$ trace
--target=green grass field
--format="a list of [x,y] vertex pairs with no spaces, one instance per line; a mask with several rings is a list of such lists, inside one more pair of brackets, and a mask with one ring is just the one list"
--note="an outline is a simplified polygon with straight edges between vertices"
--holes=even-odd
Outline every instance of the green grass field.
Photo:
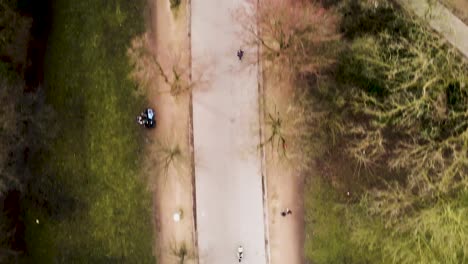
[[[45,65],[45,84],[47,100],[56,110],[59,132],[49,152],[36,157],[36,169],[41,176],[30,185],[30,198],[23,208],[40,208],[35,210],[28,209],[25,213],[27,246],[31,263],[154,263],[152,248],[153,239],[151,216],[151,198],[137,163],[141,162],[142,133],[133,120],[144,105],[144,99],[133,95],[137,85],[128,78],[131,68],[125,54],[132,38],[143,32],[145,0],[132,1],[120,0],[109,1],[89,0],[74,1],[64,0],[54,0],[52,28],[48,43]],[[40,224],[33,224],[37,218]]]
[[305,187],[305,218],[306,228],[305,232],[306,236],[305,241],[305,259],[311,263],[368,263],[366,257],[362,255],[362,251],[351,241],[352,231],[350,226],[351,222],[348,218],[351,209],[356,212],[354,207],[346,202],[347,198],[345,194],[340,194],[328,183],[319,177],[311,177]]

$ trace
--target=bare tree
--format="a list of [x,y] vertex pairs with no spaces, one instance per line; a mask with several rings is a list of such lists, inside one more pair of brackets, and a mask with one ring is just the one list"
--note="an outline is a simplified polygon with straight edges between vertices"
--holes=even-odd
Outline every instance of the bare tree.
[[357,126],[352,122],[348,133],[352,138],[348,150],[352,156],[366,164],[376,163],[387,164],[389,168],[406,172],[407,178],[403,189],[392,186],[388,191],[377,190],[374,192],[376,201],[375,208],[385,214],[399,216],[393,212],[405,213],[424,199],[434,199],[440,195],[467,188],[468,184],[468,115],[468,64],[461,59],[457,51],[446,45],[444,41],[415,21],[407,22],[409,36],[396,35],[386,32],[381,33],[375,38],[365,37],[355,42],[351,50],[354,62],[363,66],[360,70],[366,74],[369,80],[378,82],[374,90],[354,90],[353,110],[368,120],[364,126]]
[[185,180],[182,176],[187,174],[183,171],[188,168],[189,161],[187,156],[185,155],[185,151],[180,143],[174,140],[168,139],[162,139],[151,143],[155,146],[149,151],[154,151],[154,155],[155,159],[150,161],[146,166],[153,168],[154,166],[156,168],[160,177],[164,177],[164,185],[167,181],[168,175],[174,175],[169,173],[173,170],[176,172],[173,174],[179,177],[178,180]]
[[283,121],[281,117],[279,112],[277,111],[275,106],[275,110],[274,114],[268,113],[267,119],[265,122],[269,130],[270,135],[265,141],[260,143],[259,146],[261,149],[267,145],[271,145],[272,150],[276,150],[280,155],[286,156],[286,141],[283,130]]
[[281,73],[294,75],[299,74],[317,74],[320,68],[333,62],[332,56],[334,44],[339,37],[336,29],[339,22],[338,17],[333,10],[326,10],[314,1],[270,0],[262,1],[257,6],[257,1],[249,0],[247,7],[236,11],[235,15],[243,26],[243,32],[246,46],[261,46],[261,58],[267,62],[267,66],[276,67],[277,71]]
[[[133,65],[134,69],[131,76],[139,83],[142,88],[147,88],[154,84],[157,78],[162,78],[165,87],[155,87],[159,92],[166,93],[170,93],[172,96],[177,97],[183,94],[191,91],[197,82],[190,79],[190,71],[189,64],[185,65],[182,60],[183,54],[179,53],[173,54],[159,54],[155,55],[155,51],[151,49],[150,41],[148,33],[132,41],[132,47],[128,51],[128,55]],[[164,58],[164,64],[162,59],[160,58]]]
[[178,244],[174,242],[170,249],[171,254],[177,258],[177,263],[180,264],[184,264],[187,260],[192,259],[194,259],[196,255],[193,251],[188,248],[186,242],[182,242]]

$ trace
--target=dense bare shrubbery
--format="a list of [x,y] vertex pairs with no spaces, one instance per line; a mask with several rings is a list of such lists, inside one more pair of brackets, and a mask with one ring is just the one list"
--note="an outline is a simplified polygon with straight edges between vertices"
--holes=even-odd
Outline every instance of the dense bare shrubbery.
[[[18,247],[23,239],[20,221],[14,212],[18,212],[22,209],[17,208],[21,196],[32,195],[28,192],[31,187],[31,181],[42,175],[35,175],[30,171],[31,167],[30,163],[32,159],[40,153],[47,150],[52,138],[56,135],[57,127],[53,125],[54,113],[51,107],[46,105],[43,91],[40,87],[35,93],[23,94],[24,84],[21,80],[11,81],[0,80],[0,205],[0,263],[11,263],[15,256],[19,255],[23,249]],[[0,73],[0,77],[4,77],[4,73]],[[44,180],[39,183],[44,185]]]
[[26,88],[25,82],[21,80],[28,65],[27,56],[28,44],[32,19],[21,14],[17,9],[18,1],[0,0],[0,199],[7,190],[23,189],[25,175],[24,153],[25,149],[34,150],[34,146],[44,146],[46,126],[46,119],[51,117],[52,110],[45,106],[42,89],[37,88],[38,93],[23,93]]
[[[364,167],[372,169],[375,178],[383,179],[380,186],[367,189],[367,195],[362,198],[362,215],[353,219],[353,240],[361,246],[380,254],[383,260],[395,263],[466,263],[468,253],[465,238],[468,233],[466,203],[468,178],[468,65],[453,47],[448,46],[446,42],[418,21],[389,8],[392,14],[389,27],[372,28],[372,34],[357,34],[341,63],[340,78],[347,90],[347,105],[352,118],[347,119],[344,137],[347,141],[346,148],[349,155]],[[391,171],[391,177],[382,177],[383,171]],[[361,218],[368,213],[369,219]],[[401,28],[392,28],[398,24]]]
[[24,187],[24,182],[28,176],[26,163],[25,150],[30,155],[37,151],[46,147],[52,137],[56,135],[56,128],[53,124],[54,113],[51,107],[45,104],[43,91],[40,89],[35,93],[23,94],[24,84],[22,81],[10,82],[0,81],[0,148],[2,151],[0,153],[0,197],[9,190],[22,190]]
[[330,154],[330,152],[335,145],[339,143],[345,128],[341,114],[345,105],[344,97],[337,94],[336,85],[330,77],[324,75],[319,78],[315,78],[307,80],[298,77],[294,83],[296,88],[291,105],[289,105],[284,116],[285,122],[284,134],[288,142],[287,156],[291,162],[308,172],[314,169],[314,160],[323,159]]
[[[406,26],[411,28],[409,38],[384,32],[375,37],[364,37],[356,40],[351,48],[350,64],[358,66],[347,71],[361,70],[371,85],[364,89],[357,90],[352,99],[353,112],[362,115],[366,121],[358,125],[354,123],[349,131],[354,137],[348,149],[351,155],[367,166],[373,164],[386,164],[391,169],[404,171],[408,176],[403,188],[389,188],[393,191],[374,191],[376,201],[375,210],[382,211],[391,216],[397,216],[424,199],[433,199],[445,194],[468,187],[468,148],[466,144],[468,140],[468,64],[462,60],[456,50],[447,46],[443,40],[433,33],[426,30],[415,21],[410,21]],[[401,203],[403,197],[408,203]]]
[[25,69],[27,65],[27,47],[30,36],[29,33],[32,23],[32,19],[22,15],[16,10],[17,6],[17,1],[4,0],[0,0],[0,53],[2,58],[1,61],[6,61],[11,62],[13,68],[19,69],[21,71]]
[[12,164],[17,156],[12,154],[17,152],[18,145],[21,145],[24,138],[19,135],[20,131],[18,126],[21,125],[21,122],[17,122],[20,118],[20,113],[16,112],[17,104],[16,100],[12,100],[12,94],[17,96],[21,94],[21,86],[12,86],[3,81],[0,85],[0,102],[1,100],[0,109],[1,116],[0,125],[0,149],[3,149],[0,153],[0,195],[10,188],[18,188],[19,182],[20,180],[16,174],[15,169]]
[[26,85],[22,79],[27,68],[31,66],[27,55],[32,19],[21,14],[18,10],[18,1],[0,0],[0,263],[13,263],[18,262],[18,258],[24,251],[24,225],[25,219],[21,217],[27,209],[23,208],[23,198],[29,195],[34,196],[28,192],[31,185],[31,181],[39,177],[31,172],[33,157],[37,157],[39,153],[46,151],[51,138],[56,134],[56,128],[53,121],[54,114],[50,106],[46,106],[44,92],[41,87],[35,87],[32,92],[25,93]]

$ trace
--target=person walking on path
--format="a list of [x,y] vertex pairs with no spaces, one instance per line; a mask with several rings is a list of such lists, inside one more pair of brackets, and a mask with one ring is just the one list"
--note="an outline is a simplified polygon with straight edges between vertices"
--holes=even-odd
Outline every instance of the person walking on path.
[[243,54],[244,56],[244,51],[241,49],[240,48],[237,52],[237,57],[238,55],[239,60],[242,60]]
[[291,210],[288,208],[287,208],[281,212],[281,216],[285,217],[286,216],[290,214],[292,214],[292,210]]

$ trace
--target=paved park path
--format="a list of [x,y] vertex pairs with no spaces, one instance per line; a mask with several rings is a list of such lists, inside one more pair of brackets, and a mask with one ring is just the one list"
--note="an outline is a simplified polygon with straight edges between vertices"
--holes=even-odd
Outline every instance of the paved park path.
[[[266,263],[264,213],[262,197],[261,157],[256,147],[259,143],[259,118],[257,65],[248,67],[238,60],[236,53],[242,43],[239,37],[240,26],[235,20],[232,14],[239,6],[245,4],[245,0],[191,0],[191,17],[192,74],[194,79],[202,71],[208,78],[193,90],[193,126],[196,193],[196,209],[199,263],[204,264],[224,264],[237,262],[236,250],[240,244],[244,247],[245,256],[242,263],[259,264]],[[245,57],[257,56],[257,50],[246,50]]]
[[431,5],[430,6],[428,0],[397,0],[403,7],[413,12],[418,16],[426,20],[432,28],[442,35],[466,57],[468,58],[468,26],[466,25],[457,17],[441,4],[437,1],[430,1]]

